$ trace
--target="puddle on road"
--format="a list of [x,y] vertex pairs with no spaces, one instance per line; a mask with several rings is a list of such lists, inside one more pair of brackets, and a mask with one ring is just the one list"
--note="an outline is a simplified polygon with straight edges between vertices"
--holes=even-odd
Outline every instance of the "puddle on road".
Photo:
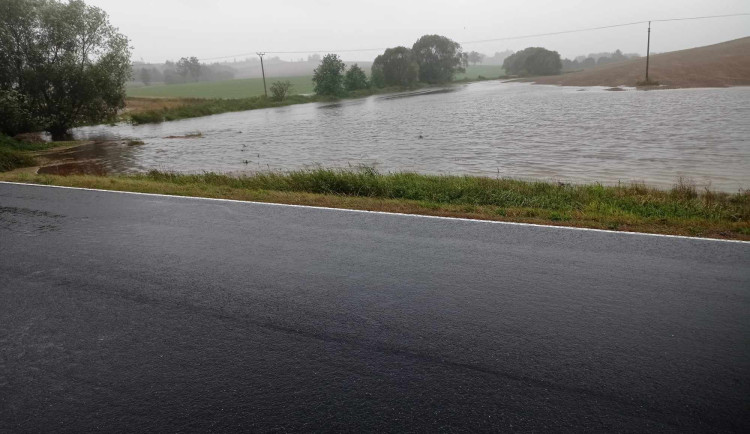
[[56,231],[60,229],[60,222],[65,216],[44,211],[22,208],[0,206],[0,230],[7,230],[28,235],[36,235],[47,232]]

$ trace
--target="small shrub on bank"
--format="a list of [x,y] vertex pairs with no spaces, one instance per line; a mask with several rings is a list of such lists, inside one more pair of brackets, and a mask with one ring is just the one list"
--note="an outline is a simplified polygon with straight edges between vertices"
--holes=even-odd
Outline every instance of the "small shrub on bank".
[[271,84],[270,88],[272,95],[272,100],[277,101],[284,101],[289,94],[292,87],[293,87],[292,83],[288,80],[284,81],[277,81]]

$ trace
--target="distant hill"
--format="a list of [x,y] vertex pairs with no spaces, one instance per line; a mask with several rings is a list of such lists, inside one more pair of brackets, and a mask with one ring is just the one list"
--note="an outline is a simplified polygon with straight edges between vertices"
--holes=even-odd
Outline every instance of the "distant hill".
[[[663,85],[682,88],[691,87],[720,87],[750,85],[750,37],[747,37],[713,45],[659,54],[651,56],[649,75],[650,79],[658,81]],[[646,57],[637,59],[599,66],[587,70],[560,75],[532,79],[539,84],[556,84],[566,86],[635,86],[637,82],[645,78]]]

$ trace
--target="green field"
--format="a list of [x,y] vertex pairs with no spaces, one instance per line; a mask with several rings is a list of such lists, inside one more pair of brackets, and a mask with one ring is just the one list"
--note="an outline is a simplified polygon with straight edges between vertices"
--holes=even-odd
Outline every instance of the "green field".
[[[128,86],[127,95],[131,97],[172,97],[195,98],[245,98],[264,94],[262,78],[250,78],[248,79],[238,79],[214,82],[203,82],[180,84],[144,86]],[[292,93],[297,94],[313,93],[313,86],[311,76],[301,77],[275,77],[266,79],[268,87],[276,80],[288,80],[293,84]]]
[[[263,78],[250,78],[248,79],[237,79],[214,82],[202,82],[181,84],[144,86],[133,84],[128,86],[127,93],[129,97],[216,98],[246,98],[263,94]],[[500,65],[478,65],[468,67],[467,72],[456,75],[456,80],[471,79],[477,79],[479,75],[489,78],[496,78],[504,73]],[[293,83],[292,94],[304,94],[313,93],[312,76],[302,76],[298,77],[267,77],[267,84],[270,88],[271,83],[278,80],[288,80]]]

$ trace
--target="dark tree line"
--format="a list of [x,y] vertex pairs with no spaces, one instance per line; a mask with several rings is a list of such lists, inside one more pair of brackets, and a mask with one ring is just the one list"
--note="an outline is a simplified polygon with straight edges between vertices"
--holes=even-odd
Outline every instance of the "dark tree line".
[[618,49],[611,53],[597,53],[586,56],[580,56],[573,60],[565,59],[562,61],[563,71],[573,71],[592,68],[596,66],[619,62],[640,57],[638,54],[624,54]]
[[387,86],[402,87],[410,87],[419,82],[434,84],[450,82],[456,73],[464,71],[470,56],[462,51],[460,44],[441,35],[425,35],[415,42],[411,49],[403,46],[386,49],[384,53],[376,57],[373,63],[369,80],[363,70],[355,64],[347,70],[342,60],[335,54],[326,55],[314,73],[313,79],[316,94],[330,96],[341,96],[348,92],[371,88],[382,88]]
[[176,62],[168,61],[161,65],[142,66],[134,65],[133,70],[132,79],[141,82],[145,85],[149,85],[155,83],[176,84],[203,81],[212,81],[229,80],[235,77],[234,69],[228,66],[219,64],[208,64],[202,63],[195,57],[184,57]]

